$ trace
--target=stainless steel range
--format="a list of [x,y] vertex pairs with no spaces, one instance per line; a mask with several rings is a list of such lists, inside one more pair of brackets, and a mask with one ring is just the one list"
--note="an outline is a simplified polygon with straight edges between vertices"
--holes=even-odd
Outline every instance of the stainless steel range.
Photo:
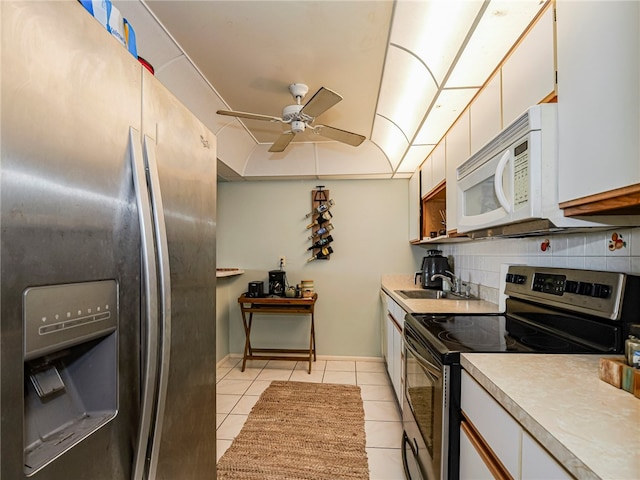
[[505,353],[617,354],[624,352],[624,341],[632,329],[640,327],[640,277],[619,273],[596,271],[520,266],[510,266],[505,279],[506,309],[504,314],[457,315],[409,314],[405,317],[405,328],[403,334],[405,352],[403,423],[404,427],[403,458],[407,479],[459,479],[460,375],[460,352]]

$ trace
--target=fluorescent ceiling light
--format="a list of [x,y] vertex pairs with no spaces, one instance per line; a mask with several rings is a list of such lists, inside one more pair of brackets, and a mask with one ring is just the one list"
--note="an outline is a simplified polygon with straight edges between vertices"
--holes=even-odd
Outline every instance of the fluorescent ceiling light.
[[378,114],[393,121],[404,134],[407,139],[412,138],[421,122],[427,109],[437,92],[437,87],[428,71],[422,62],[413,55],[406,51],[396,47],[390,46],[387,55],[377,110]]
[[498,1],[466,0],[397,0],[372,135],[372,140],[385,152],[395,172],[414,171],[430,153],[425,151],[441,141],[446,132],[486,81],[545,3],[541,0],[502,0]]
[[387,157],[394,172],[409,145],[405,136],[393,122],[379,115],[376,115],[372,132],[371,139],[374,142],[380,147]]
[[473,97],[478,92],[479,88],[463,88],[459,89],[444,89],[440,93],[414,141],[415,144],[436,144],[441,140],[445,133],[467,106]]
[[502,1],[492,1],[489,5],[446,83],[446,87],[480,86],[484,84],[489,76],[520,36],[544,4],[539,0],[504,0]]
[[420,166],[434,149],[436,145],[432,144],[433,145],[414,145],[409,148],[396,171],[398,172],[403,172],[412,173]]
[[468,32],[471,28],[483,4],[482,0],[457,1],[447,0],[421,1],[411,1],[401,0],[396,3],[390,43],[399,45],[413,53],[425,63],[438,84],[440,85],[458,53]]

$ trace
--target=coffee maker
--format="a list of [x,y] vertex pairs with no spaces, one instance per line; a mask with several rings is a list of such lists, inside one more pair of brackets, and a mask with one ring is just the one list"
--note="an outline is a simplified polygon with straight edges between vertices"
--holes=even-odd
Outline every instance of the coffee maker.
[[283,296],[285,295],[286,281],[286,272],[282,270],[273,270],[269,272],[269,295]]
[[443,286],[442,279],[440,278],[432,279],[434,274],[447,275],[448,277],[451,269],[447,258],[442,256],[442,251],[438,250],[428,250],[427,255],[423,258],[421,270],[415,273],[414,283],[420,275],[422,282],[422,287],[426,289],[435,289],[442,290]]

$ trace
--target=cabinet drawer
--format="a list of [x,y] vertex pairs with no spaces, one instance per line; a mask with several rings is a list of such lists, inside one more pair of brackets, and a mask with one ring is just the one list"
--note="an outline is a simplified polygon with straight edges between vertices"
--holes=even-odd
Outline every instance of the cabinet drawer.
[[462,373],[461,396],[461,407],[463,412],[496,455],[513,478],[519,478],[522,429],[515,419],[498,404],[494,398],[467,373],[463,369]]

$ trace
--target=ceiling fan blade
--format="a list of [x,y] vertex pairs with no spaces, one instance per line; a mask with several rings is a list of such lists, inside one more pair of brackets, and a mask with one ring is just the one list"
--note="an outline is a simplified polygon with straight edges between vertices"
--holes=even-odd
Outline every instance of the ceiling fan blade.
[[285,132],[279,136],[273,144],[268,151],[271,152],[280,152],[284,151],[286,147],[287,147],[294,137],[296,133],[290,132]]
[[235,111],[218,110],[216,113],[222,115],[231,116],[241,118],[256,120],[276,122],[282,122],[282,118],[271,116],[251,113]]
[[346,131],[329,126],[323,125],[318,125],[314,127],[316,128],[318,134],[331,139],[347,144],[354,146],[358,146],[364,141],[366,137],[358,134]]
[[306,104],[305,104],[300,113],[303,113],[313,118],[317,117],[342,100],[342,96],[331,90],[324,87],[321,87]]

